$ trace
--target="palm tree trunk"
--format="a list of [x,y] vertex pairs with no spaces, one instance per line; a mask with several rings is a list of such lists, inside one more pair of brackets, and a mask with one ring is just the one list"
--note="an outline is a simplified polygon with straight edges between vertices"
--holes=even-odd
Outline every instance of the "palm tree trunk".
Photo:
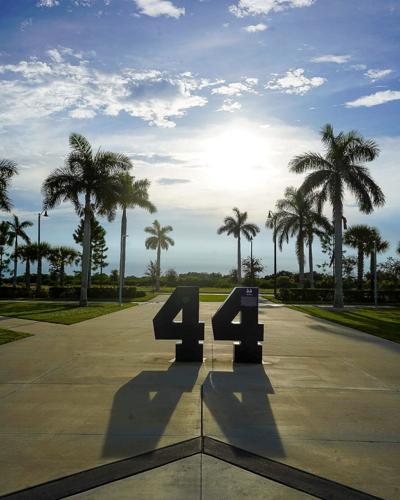
[[161,253],[161,249],[160,242],[157,247],[157,260],[156,264],[157,270],[156,268],[157,273],[156,280],[156,290],[157,292],[160,291],[160,265]]
[[238,237],[237,257],[237,277],[238,285],[240,285],[242,280],[241,277],[241,242],[240,233]]
[[39,248],[38,254],[37,267],[36,286],[36,292],[40,292],[42,280],[42,257],[40,249]]
[[25,285],[28,290],[30,289],[30,259],[28,258],[26,258],[25,279]]
[[120,251],[120,256],[119,279],[119,302],[122,303],[122,297],[124,282],[125,270],[126,248],[126,239],[127,225],[126,208],[124,207],[122,212],[121,227]]
[[309,274],[310,288],[314,289],[314,280],[313,261],[313,256],[312,241],[312,237],[310,237],[308,242],[309,264]]
[[85,198],[84,221],[83,249],[82,252],[81,290],[80,301],[80,306],[87,306],[88,300],[88,295],[87,297],[88,289],[89,272],[90,262],[90,254],[91,232],[91,215],[90,193],[87,192]]
[[13,284],[14,289],[17,285],[17,262],[18,246],[17,233],[15,236],[14,256],[14,265]]
[[342,224],[343,208],[342,203],[343,202],[339,201],[335,204],[333,213],[335,238],[334,243],[334,253],[335,275],[334,305],[335,308],[343,308],[344,304],[343,289],[342,266],[342,242],[343,238],[342,229]]
[[364,252],[363,248],[360,244],[358,247],[357,268],[357,286],[359,290],[362,290],[363,286],[364,265]]

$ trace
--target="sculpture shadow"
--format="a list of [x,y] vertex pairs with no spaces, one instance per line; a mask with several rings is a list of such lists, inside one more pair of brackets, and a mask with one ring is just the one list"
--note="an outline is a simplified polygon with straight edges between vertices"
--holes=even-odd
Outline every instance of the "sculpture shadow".
[[[185,392],[191,392],[198,378],[201,363],[181,363],[173,362],[166,371],[144,370],[118,390],[114,397],[109,421],[103,446],[102,456],[117,458],[134,455],[155,449],[162,437],[166,432],[168,424],[181,398]],[[176,442],[189,437],[196,437],[195,432],[190,436],[181,437],[185,430],[184,411],[181,418],[178,417],[166,434],[177,436]]]
[[283,447],[268,396],[274,393],[271,383],[262,365],[246,365],[233,363],[233,372],[215,371],[209,373],[203,385],[203,398],[205,406],[209,413],[204,420],[204,434],[212,437],[221,438],[220,433],[231,445],[271,458],[281,458],[285,456]]

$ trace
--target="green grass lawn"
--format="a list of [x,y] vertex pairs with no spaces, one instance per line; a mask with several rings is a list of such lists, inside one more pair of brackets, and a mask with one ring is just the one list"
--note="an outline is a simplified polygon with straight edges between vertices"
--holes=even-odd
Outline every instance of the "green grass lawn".
[[400,344],[400,307],[383,309],[362,308],[350,309],[340,312],[322,308],[315,306],[288,306],[292,309],[309,314],[316,317],[334,322],[346,326],[360,330],[370,334],[384,338]]
[[18,340],[28,337],[33,336],[30,334],[21,332],[17,332],[3,329],[0,328],[0,345],[4,344]]
[[223,302],[226,300],[227,296],[225,293],[225,295],[207,294],[200,294],[200,302]]
[[146,292],[146,295],[143,297],[136,297],[131,300],[134,302],[144,302],[152,300],[157,294],[153,293],[150,293]]
[[134,304],[124,304],[121,306],[117,304],[108,304],[104,303],[92,304],[86,307],[80,307],[76,304],[33,302],[25,301],[17,302],[6,301],[8,302],[0,302],[0,316],[6,316],[25,319],[70,325],[76,323],[114,312],[134,306]]

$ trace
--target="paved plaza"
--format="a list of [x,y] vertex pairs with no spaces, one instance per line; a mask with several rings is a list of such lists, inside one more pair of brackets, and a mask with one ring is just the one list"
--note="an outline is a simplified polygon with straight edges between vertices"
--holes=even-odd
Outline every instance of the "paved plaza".
[[[260,319],[264,324],[264,363],[260,365],[233,365],[231,342],[213,342],[210,317],[220,304],[202,302],[200,315],[206,326],[203,364],[174,362],[174,341],[154,341],[151,320],[160,307],[160,300],[70,326],[1,317],[0,324],[4,328],[28,332],[35,336],[0,346],[0,495],[194,438],[202,434],[302,470],[386,499],[400,499],[400,345],[379,338],[308,316],[284,307],[260,306]],[[214,458],[199,454],[75,496],[84,499],[168,499],[311,498],[304,494]]]

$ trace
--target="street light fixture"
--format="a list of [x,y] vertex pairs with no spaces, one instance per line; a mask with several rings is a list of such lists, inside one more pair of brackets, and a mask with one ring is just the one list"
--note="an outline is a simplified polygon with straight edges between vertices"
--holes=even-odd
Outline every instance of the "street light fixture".
[[273,221],[273,232],[274,252],[274,297],[276,297],[277,285],[277,257],[276,236],[276,218],[274,213],[270,210],[269,209],[268,215],[268,219]]
[[37,241],[38,245],[37,266],[36,287],[36,291],[39,291],[41,287],[42,275],[42,269],[41,252],[40,248],[41,238],[41,217],[43,214],[43,217],[48,217],[48,213],[46,209],[43,209],[42,211],[38,213],[38,232]]

